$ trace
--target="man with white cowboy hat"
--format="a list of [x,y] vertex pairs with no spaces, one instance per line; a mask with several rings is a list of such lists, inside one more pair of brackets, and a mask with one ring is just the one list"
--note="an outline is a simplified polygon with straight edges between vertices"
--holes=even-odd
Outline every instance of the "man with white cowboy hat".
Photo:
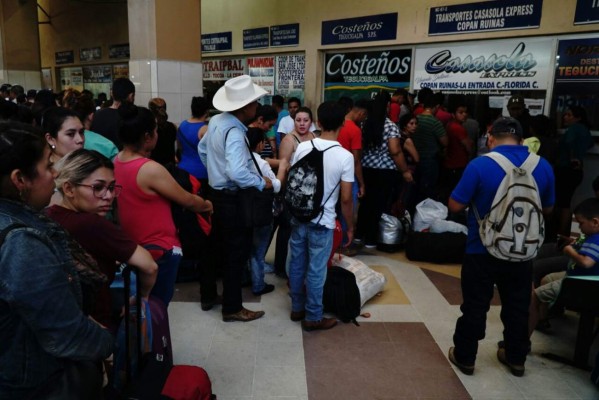
[[[198,150],[201,160],[207,168],[210,190],[209,197],[213,203],[214,211],[212,218],[213,228],[211,234],[211,243],[219,247],[209,249],[216,252],[216,257],[221,259],[223,268],[223,287],[222,310],[223,322],[240,321],[245,322],[257,319],[264,315],[264,311],[251,311],[243,308],[241,291],[243,270],[249,258],[252,238],[252,228],[244,226],[238,203],[238,189],[254,187],[260,190],[273,188],[269,178],[259,176],[247,167],[250,154],[246,140],[247,123],[253,121],[258,105],[257,100],[268,92],[253,83],[248,75],[242,75],[228,80],[217,92],[213,99],[213,106],[224,113],[212,117],[209,123],[207,132],[198,145]],[[219,303],[216,298],[212,304],[203,304],[203,309],[210,309],[212,305]]]

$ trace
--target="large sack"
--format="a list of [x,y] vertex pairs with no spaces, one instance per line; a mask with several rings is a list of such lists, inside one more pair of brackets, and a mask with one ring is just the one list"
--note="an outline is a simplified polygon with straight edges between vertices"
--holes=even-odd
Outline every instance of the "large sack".
[[386,280],[385,276],[382,274],[373,270],[361,261],[351,257],[343,256],[342,258],[333,258],[333,265],[340,267],[349,271],[355,275],[357,284],[360,294],[360,299],[361,307],[370,299],[383,290]]
[[445,220],[448,215],[448,210],[446,206],[441,203],[428,198],[418,204],[416,208],[413,227],[414,231],[419,232],[428,230],[433,222],[437,220]]

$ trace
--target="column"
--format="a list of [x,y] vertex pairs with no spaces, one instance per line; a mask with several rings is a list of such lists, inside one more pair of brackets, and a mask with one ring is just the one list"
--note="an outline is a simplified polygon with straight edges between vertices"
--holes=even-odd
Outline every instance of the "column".
[[200,14],[200,0],[132,0],[128,0],[130,57],[129,68],[130,78],[136,86],[136,104],[146,106],[151,98],[158,97],[165,99],[170,121],[177,124],[191,116],[190,106],[192,97],[203,95],[202,80]]
[[38,26],[37,2],[33,0],[0,0],[0,83],[20,84],[25,90],[41,88],[41,68]]

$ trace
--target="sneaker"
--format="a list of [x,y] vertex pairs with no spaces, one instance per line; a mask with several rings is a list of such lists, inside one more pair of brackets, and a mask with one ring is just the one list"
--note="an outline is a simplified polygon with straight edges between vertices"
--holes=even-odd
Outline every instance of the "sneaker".
[[206,302],[201,302],[201,309],[204,311],[210,311],[215,305],[219,305],[222,304],[222,297],[219,295],[217,295],[212,301]]
[[337,320],[333,318],[323,318],[318,321],[312,321],[302,320],[301,325],[304,331],[308,331],[321,330],[325,330],[333,328],[337,324]]
[[290,319],[295,322],[297,322],[301,321],[305,319],[305,311],[301,310],[303,311],[292,311],[290,314]]
[[271,292],[274,291],[275,287],[274,285],[270,284],[265,284],[264,288],[261,290],[257,292],[252,292],[254,296],[260,296]]
[[497,357],[500,362],[508,367],[510,371],[513,375],[517,377],[521,377],[523,376],[525,371],[525,367],[524,365],[520,365],[514,364],[508,362],[506,357],[505,348],[499,348],[497,351]]
[[450,362],[456,366],[460,371],[466,375],[473,375],[474,371],[474,365],[466,365],[459,362],[457,360],[454,353],[455,351],[455,347],[450,347],[448,354],[448,358]]
[[363,246],[367,249],[374,249],[378,246],[375,244],[371,243],[367,243]]
[[265,311],[251,311],[246,309],[242,307],[242,309],[236,313],[230,314],[223,314],[222,318],[224,322],[236,322],[234,321],[243,322],[247,322],[258,319],[265,315]]
[[363,245],[363,240],[359,238],[354,238],[352,242],[354,245],[359,246]]

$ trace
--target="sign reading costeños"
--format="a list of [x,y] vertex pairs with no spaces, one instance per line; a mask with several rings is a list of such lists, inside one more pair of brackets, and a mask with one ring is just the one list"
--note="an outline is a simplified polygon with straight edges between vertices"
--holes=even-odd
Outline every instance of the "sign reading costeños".
[[397,28],[398,13],[383,14],[338,20],[322,21],[322,31],[321,44],[324,45],[373,41],[388,40],[396,40]]
[[430,11],[429,24],[429,35],[456,34],[479,32],[536,28],[540,26],[542,6],[542,0],[502,0],[500,1],[490,1],[439,7],[432,7]]

